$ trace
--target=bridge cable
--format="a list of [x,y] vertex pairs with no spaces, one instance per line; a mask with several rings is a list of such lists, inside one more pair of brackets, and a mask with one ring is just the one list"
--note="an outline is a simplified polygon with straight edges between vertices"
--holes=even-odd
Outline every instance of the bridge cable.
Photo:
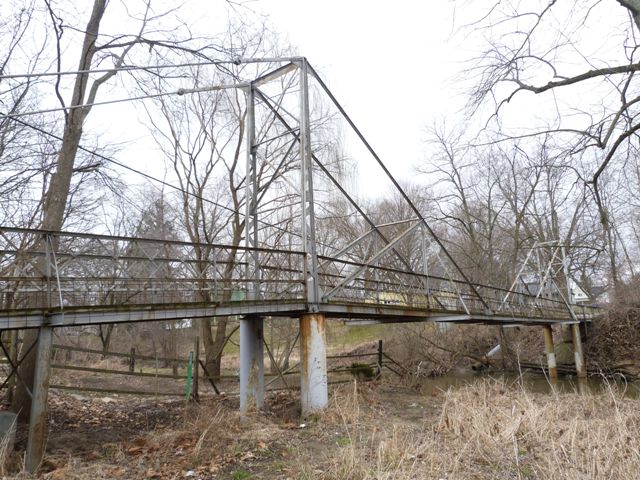
[[311,65],[307,62],[309,69],[320,85],[357,135],[402,196],[417,216],[422,221],[432,237],[444,252],[448,259],[450,260],[464,280],[469,286],[487,310],[491,310],[489,306],[473,284],[455,261],[442,242],[435,234],[419,210],[411,200],[407,194],[384,164],[373,148],[368,142],[333,94]]
[[172,64],[156,65],[138,66],[134,65],[99,69],[92,69],[58,72],[48,72],[28,73],[0,75],[0,80],[16,79],[21,78],[37,78],[53,76],[59,77],[69,75],[100,73],[122,72],[144,70],[159,70],[169,68],[191,67],[225,65],[234,64],[234,65],[256,63],[282,63],[294,60],[296,58],[270,58],[266,57],[264,58],[241,58],[225,60],[213,60],[202,62],[195,62]]
[[[312,151],[311,157],[316,164],[352,205],[362,217],[387,245],[391,243],[364,211],[342,186],[338,181],[322,163]],[[299,141],[299,136],[295,135],[291,130],[291,126],[286,121],[283,116],[279,113],[259,88],[255,88],[255,90],[258,95],[269,108],[275,116],[295,137],[295,141]],[[393,247],[392,250],[408,270],[415,273],[409,262]]]
[[[149,179],[162,185],[197,199],[221,208],[230,212],[242,215],[244,213],[232,208],[191,192],[186,191],[180,187],[129,166],[113,158],[104,155],[96,151],[83,146],[79,144],[78,149],[94,156]],[[12,120],[57,140],[62,141],[62,137],[56,134],[18,118],[11,118]],[[301,234],[286,229],[258,218],[258,222],[268,227],[270,227],[282,232],[287,233],[299,238],[302,238]],[[334,246],[326,244],[321,242],[316,242],[321,246],[335,250],[338,249]]]

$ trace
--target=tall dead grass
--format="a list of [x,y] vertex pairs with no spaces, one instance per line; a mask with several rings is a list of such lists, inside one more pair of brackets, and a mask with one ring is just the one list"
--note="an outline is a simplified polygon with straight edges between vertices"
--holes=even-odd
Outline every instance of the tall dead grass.
[[364,419],[356,392],[343,396],[335,407],[341,414],[349,433],[348,444],[328,456],[323,468],[307,478],[370,480],[375,479],[511,479],[631,479],[640,476],[640,417],[637,413],[639,400],[623,398],[621,392],[612,387],[602,394],[531,394],[519,387],[507,385],[504,381],[490,380],[445,393],[437,415],[427,415],[426,419],[411,425],[387,421],[382,417]]

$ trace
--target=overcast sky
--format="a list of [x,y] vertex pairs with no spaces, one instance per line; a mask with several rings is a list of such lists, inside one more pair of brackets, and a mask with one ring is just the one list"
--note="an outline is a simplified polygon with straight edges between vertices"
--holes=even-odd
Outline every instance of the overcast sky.
[[425,158],[425,127],[460,109],[464,101],[452,78],[461,70],[461,61],[469,52],[462,51],[453,36],[454,4],[446,1],[433,2],[364,0],[347,1],[327,0],[320,2],[288,0],[258,0],[254,5],[269,16],[272,25],[288,39],[320,71],[334,93],[394,174],[408,179],[413,173],[413,168]]
[[[432,2],[363,0],[326,0],[321,2],[286,0],[257,0],[231,11],[230,16],[237,15],[249,21],[258,21],[264,15],[270,28],[274,30],[301,55],[306,56],[393,174],[401,180],[416,180],[415,169],[427,156],[425,143],[427,126],[446,118],[452,124],[465,99],[455,79],[463,67],[463,61],[471,55],[469,46],[460,43],[454,23],[454,3],[447,1]],[[98,130],[127,146],[117,157],[130,159],[139,168],[160,177],[158,159],[147,154],[151,145],[148,134],[132,128],[118,106],[102,107],[114,121],[106,124],[94,114],[89,121],[96,124]],[[379,196],[388,193],[390,186],[370,157],[362,160],[362,150],[353,148],[354,138],[347,135],[345,139],[345,154],[358,162],[359,185],[357,193],[367,196]],[[196,31],[215,33],[224,29],[228,18],[223,9],[224,2],[194,1],[188,14],[195,14],[190,26]],[[425,184],[429,180],[422,177],[417,180]],[[143,114],[139,113],[139,122],[145,121]]]
[[[399,179],[428,183],[428,179],[415,176],[415,168],[427,158],[426,127],[446,118],[449,125],[456,124],[464,101],[463,89],[455,79],[472,53],[473,46],[461,41],[456,32],[454,1],[422,2],[407,0],[386,1],[378,0],[327,0],[320,2],[296,0],[255,0],[225,12],[226,1],[194,0],[182,16],[194,33],[214,35],[225,30],[227,22],[235,15],[249,22],[259,22],[264,14],[270,28],[282,36],[283,43],[291,45],[299,54],[307,57],[390,170]],[[121,145],[117,157],[156,176],[163,176],[161,161],[156,155],[148,155],[154,145],[149,134],[137,126],[147,121],[142,110],[133,111],[129,105],[100,106],[100,115],[91,113],[87,130],[104,139],[109,138],[112,145]],[[357,169],[360,179],[358,193],[368,196],[386,195],[389,185],[369,157],[364,164],[361,158],[362,150],[353,149],[353,138],[346,135],[344,154],[359,163]],[[117,9],[112,11],[105,24],[115,31],[122,30]],[[105,88],[100,94],[101,99],[126,95],[118,90]],[[68,52],[67,58],[75,61],[76,56]],[[139,178],[137,183],[145,183],[145,179]],[[64,68],[74,69],[72,63]],[[167,7],[174,4],[167,0]]]

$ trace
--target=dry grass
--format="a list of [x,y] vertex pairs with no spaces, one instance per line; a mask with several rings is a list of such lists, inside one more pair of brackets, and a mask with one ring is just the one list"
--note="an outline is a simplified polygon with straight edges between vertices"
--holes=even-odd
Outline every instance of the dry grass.
[[611,388],[607,393],[595,395],[562,394],[542,395],[528,393],[520,388],[509,386],[500,381],[485,381],[462,389],[446,391],[436,419],[429,414],[425,420],[412,425],[365,418],[355,394],[342,397],[341,404],[336,406],[349,432],[348,442],[341,448],[331,452],[320,469],[317,465],[303,470],[304,478],[369,480],[374,479],[512,479],[585,479],[638,478],[640,459],[638,401],[622,398],[621,393]]
[[[608,479],[637,478],[640,470],[640,418],[637,414],[640,401],[626,398],[612,387],[600,394],[533,394],[503,381],[487,380],[434,396],[425,396],[408,389],[387,384],[345,385],[332,392],[330,408],[320,417],[301,426],[296,409],[298,399],[288,394],[270,397],[271,413],[254,413],[246,422],[239,418],[237,401],[230,399],[209,400],[204,405],[184,407],[179,422],[144,433],[127,441],[101,445],[98,451],[79,458],[48,456],[47,461],[56,465],[40,478],[61,479],[153,478],[158,479],[182,478],[191,470],[196,478],[307,479],[333,480],[484,479]],[[23,473],[14,478],[33,478]]]
[[491,327],[479,325],[451,325],[444,330],[433,323],[398,325],[394,337],[386,344],[385,349],[388,354],[410,371],[414,377],[425,377],[442,375],[458,367],[469,367],[475,364],[482,363],[487,352],[499,342],[499,330],[495,327]]
[[4,434],[0,440],[0,474],[4,476],[6,474],[6,470],[5,465],[15,441],[15,431],[17,423],[17,415],[11,423],[5,426],[5,430]]

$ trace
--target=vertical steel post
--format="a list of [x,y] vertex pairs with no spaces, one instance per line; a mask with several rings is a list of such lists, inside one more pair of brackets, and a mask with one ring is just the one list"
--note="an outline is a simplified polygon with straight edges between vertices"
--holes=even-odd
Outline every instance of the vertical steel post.
[[550,379],[558,379],[558,373],[555,354],[553,338],[553,334],[551,325],[544,325],[543,329],[545,348],[547,358],[549,375]]
[[421,230],[421,237],[422,260],[423,264],[422,268],[422,272],[425,276],[423,283],[424,283],[424,287],[426,299],[426,307],[430,309],[430,298],[428,270],[428,251],[429,245],[428,245],[426,228],[423,223]]
[[[246,280],[251,280],[247,288],[247,300],[255,300],[259,299],[260,279],[258,252],[254,249],[258,246],[257,181],[257,158],[255,140],[255,91],[253,85],[249,85],[246,90],[247,111],[246,122],[246,152],[245,241],[247,261],[246,270]],[[263,318],[255,316],[248,316],[240,319],[240,410],[244,413],[255,408],[259,409],[263,407],[264,401],[264,364],[263,341]]]
[[257,155],[255,141],[255,90],[251,83],[245,90],[247,106],[246,125],[246,145],[245,212],[245,241],[247,262],[246,267],[246,280],[252,280],[247,286],[247,300],[255,300],[259,298],[260,280],[258,251],[254,250],[258,245],[257,181]]
[[42,460],[45,448],[45,444],[47,427],[47,398],[49,385],[50,371],[50,363],[52,352],[52,345],[53,331],[52,327],[44,326],[39,329],[37,342],[35,375],[32,393],[33,395],[30,416],[27,446],[25,457],[25,467],[28,472],[33,473],[37,470]]
[[51,248],[52,244],[50,234],[45,234],[45,259],[46,263],[45,270],[45,276],[47,295],[47,308],[51,309],[53,304],[52,303],[51,272]]
[[311,145],[310,114],[309,107],[308,65],[305,57],[299,63],[300,77],[300,148],[301,170],[301,200],[302,222],[301,226],[303,246],[305,257],[305,279],[306,299],[311,311],[317,311],[317,304],[320,300],[320,291],[318,283],[318,271],[315,234],[315,224],[312,169],[313,163]]
[[248,316],[240,318],[240,409],[243,414],[252,409],[261,409],[264,404],[264,367],[263,332],[263,318],[254,316]]
[[194,376],[193,387],[193,391],[195,400],[199,402],[199,374],[200,356],[199,358],[200,341],[199,336],[196,336],[195,341],[195,349],[194,347],[195,355]]
[[328,405],[328,390],[325,333],[325,317],[321,314],[305,314],[300,317],[300,340],[301,390],[301,398],[302,416],[306,417],[322,410]]
[[579,378],[586,378],[587,374],[582,345],[580,329],[579,323],[571,324],[571,330],[575,364],[576,369],[576,373]]
[[378,378],[382,377],[383,355],[383,340],[380,339],[378,342],[377,360],[378,374]]
[[567,293],[567,302],[571,307],[573,304],[573,295],[571,285],[571,280],[569,274],[569,269],[568,258],[566,255],[566,251],[564,246],[562,246],[561,251],[563,271],[565,278]]

